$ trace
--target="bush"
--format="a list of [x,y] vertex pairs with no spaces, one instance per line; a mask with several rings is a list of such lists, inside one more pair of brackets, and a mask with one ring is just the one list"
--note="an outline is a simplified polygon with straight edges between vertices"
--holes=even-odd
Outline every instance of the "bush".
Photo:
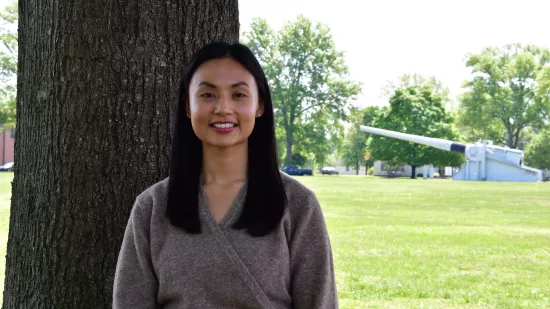
[[367,175],[374,176],[374,167],[372,166],[368,168]]
[[550,181],[550,177],[545,177],[541,180],[544,182],[546,182]]

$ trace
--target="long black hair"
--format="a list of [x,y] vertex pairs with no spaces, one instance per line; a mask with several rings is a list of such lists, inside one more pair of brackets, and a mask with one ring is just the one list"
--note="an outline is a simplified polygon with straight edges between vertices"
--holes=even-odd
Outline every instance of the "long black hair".
[[192,234],[197,234],[201,232],[201,224],[199,220],[198,202],[200,185],[200,176],[202,168],[202,143],[195,134],[191,124],[191,120],[186,116],[186,108],[189,98],[189,86],[193,75],[200,65],[210,60],[229,57],[243,65],[254,77],[258,87],[259,97],[263,105],[263,112],[262,117],[256,119],[254,128],[248,139],[248,164],[247,175],[248,179],[247,192],[242,213],[233,227],[237,229],[246,229],[249,234],[256,237],[267,235],[279,225],[283,216],[286,203],[286,196],[278,166],[273,109],[271,95],[266,76],[255,56],[247,47],[239,43],[231,44],[223,42],[215,42],[206,45],[196,52],[184,70],[180,88],[173,139],[166,215],[172,224]]

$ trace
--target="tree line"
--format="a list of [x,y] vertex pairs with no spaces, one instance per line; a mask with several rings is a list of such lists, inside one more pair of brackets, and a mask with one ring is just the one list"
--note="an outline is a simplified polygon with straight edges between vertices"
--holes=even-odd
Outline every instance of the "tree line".
[[[511,148],[526,148],[526,163],[538,168],[549,169],[550,165],[544,155],[549,147],[544,138],[548,133],[550,114],[550,55],[548,49],[531,45],[511,44],[500,47],[488,47],[476,54],[469,54],[465,65],[472,70],[472,78],[464,82],[463,87],[466,91],[458,99],[458,105],[450,98],[448,88],[434,77],[427,77],[416,74],[405,74],[395,82],[389,81],[382,91],[389,96],[388,106],[359,109],[352,105],[361,90],[361,85],[349,79],[342,52],[337,51],[328,27],[299,16],[296,21],[287,23],[279,32],[275,32],[264,19],[255,19],[243,39],[261,60],[273,87],[278,125],[278,139],[281,161],[287,164],[307,164],[320,167],[334,162],[334,157],[342,158],[345,164],[359,170],[360,166],[372,164],[372,160],[382,160],[390,167],[408,164],[413,167],[413,178],[415,167],[430,164],[438,166],[459,166],[464,162],[461,156],[425,146],[366,134],[359,132],[358,125],[363,124],[413,134],[471,143],[486,139]],[[347,131],[343,125],[344,121],[351,124]]]
[[525,163],[535,168],[550,169],[550,53],[548,49],[531,45],[511,44],[501,47],[487,47],[477,54],[469,54],[465,65],[472,69],[472,78],[464,82],[463,86],[466,91],[459,97],[458,108],[450,109],[445,107],[450,101],[448,89],[433,77],[428,78],[417,75],[405,75],[396,83],[389,83],[384,91],[390,95],[389,106],[380,108],[372,107],[356,111],[355,124],[349,131],[342,149],[342,156],[346,164],[354,166],[358,170],[361,163],[368,165],[366,161],[361,159],[365,151],[369,152],[374,160],[381,160],[391,167],[409,164],[413,169],[411,177],[415,176],[415,167],[430,164],[438,166],[460,166],[464,160],[459,156],[429,147],[377,136],[368,137],[357,133],[357,119],[364,124],[401,132],[462,142],[473,143],[483,140],[491,140],[496,144],[525,150]]
[[[465,65],[472,69],[472,78],[464,83],[465,92],[459,98],[458,108],[448,110],[453,105],[448,89],[434,77],[426,77],[416,74],[405,74],[396,81],[388,81],[382,92],[389,97],[388,107],[358,109],[352,105],[361,91],[361,83],[350,80],[343,53],[337,49],[328,27],[300,16],[295,21],[289,22],[279,31],[273,30],[263,18],[254,19],[249,30],[243,33],[241,40],[250,47],[260,60],[271,85],[277,124],[277,140],[281,164],[308,165],[313,168],[333,164],[336,158],[342,158],[345,165],[358,169],[374,160],[384,160],[388,166],[410,165],[414,167],[426,164],[453,166],[460,165],[462,161],[459,157],[426,147],[400,141],[394,141],[358,132],[358,125],[363,124],[408,133],[472,143],[484,139],[492,140],[496,144],[523,149],[526,145],[526,163],[539,168],[550,168],[545,155],[547,146],[544,142],[550,117],[550,53],[547,49],[529,45],[512,44],[501,47],[487,47],[479,53],[469,55]],[[15,127],[15,87],[11,79],[17,68],[17,34],[7,27],[0,28],[0,37],[6,48],[0,52],[2,87],[0,91],[0,122],[6,127]],[[0,14],[4,25],[17,23],[17,7],[13,3]],[[345,122],[353,124],[346,131]],[[369,160],[365,160],[365,151],[370,154]]]

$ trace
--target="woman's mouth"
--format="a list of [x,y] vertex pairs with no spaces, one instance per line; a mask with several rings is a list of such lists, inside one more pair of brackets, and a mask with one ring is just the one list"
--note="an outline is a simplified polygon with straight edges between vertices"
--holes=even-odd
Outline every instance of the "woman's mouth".
[[218,122],[210,125],[210,127],[214,129],[214,131],[218,132],[219,133],[227,133],[233,131],[237,126],[237,124],[230,122],[220,123],[222,122]]

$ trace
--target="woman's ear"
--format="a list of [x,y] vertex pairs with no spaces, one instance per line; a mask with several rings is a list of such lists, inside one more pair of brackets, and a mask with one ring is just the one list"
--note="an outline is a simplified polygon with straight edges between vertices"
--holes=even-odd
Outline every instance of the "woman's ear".
[[185,104],[186,108],[186,114],[189,119],[191,115],[189,104],[189,103],[187,103]]
[[258,105],[257,111],[256,114],[257,117],[261,117],[263,115],[264,111],[264,106],[263,101],[260,101]]

